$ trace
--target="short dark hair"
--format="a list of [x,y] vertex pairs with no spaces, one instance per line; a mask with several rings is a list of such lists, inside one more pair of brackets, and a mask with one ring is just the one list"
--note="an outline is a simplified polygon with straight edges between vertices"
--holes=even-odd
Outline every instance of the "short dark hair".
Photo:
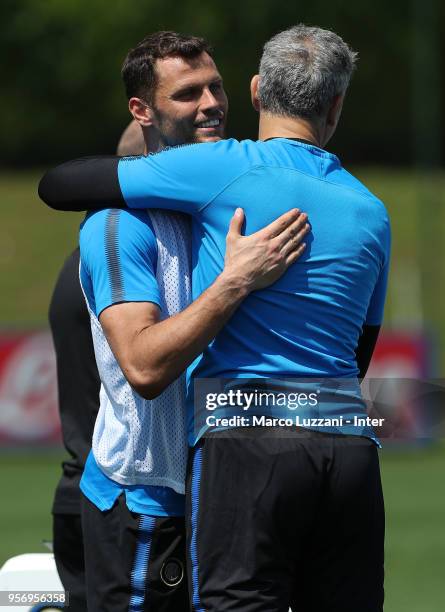
[[145,99],[148,103],[152,103],[157,80],[156,78],[155,65],[156,60],[171,57],[194,58],[205,52],[212,56],[212,49],[205,39],[199,37],[184,35],[171,31],[159,31],[146,36],[138,45],[129,51],[124,61],[121,72],[128,99],[135,96]]

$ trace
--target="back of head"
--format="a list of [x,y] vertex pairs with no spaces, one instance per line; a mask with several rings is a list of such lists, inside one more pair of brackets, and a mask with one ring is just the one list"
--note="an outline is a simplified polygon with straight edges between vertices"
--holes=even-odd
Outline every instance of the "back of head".
[[134,156],[143,155],[145,150],[145,144],[142,130],[139,124],[133,120],[129,124],[121,135],[117,148],[117,156]]
[[193,36],[185,35],[170,31],[160,31],[147,36],[134,48],[130,50],[124,61],[121,74],[123,79],[128,99],[134,96],[142,98],[148,103],[152,104],[156,85],[156,75],[155,66],[156,60],[172,57],[180,57],[186,59],[193,59],[205,52],[211,55],[212,49],[205,39]]
[[333,32],[316,27],[311,27],[300,24],[276,35],[265,44],[259,70],[260,79],[258,93],[262,111],[276,115],[298,118],[315,119],[324,115],[329,108],[335,96],[344,94],[347,88],[358,56],[338,35]]

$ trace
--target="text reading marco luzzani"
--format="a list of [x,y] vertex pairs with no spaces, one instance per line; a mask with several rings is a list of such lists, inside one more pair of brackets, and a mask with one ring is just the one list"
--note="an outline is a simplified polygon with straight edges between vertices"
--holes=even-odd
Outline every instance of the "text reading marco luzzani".
[[256,409],[267,408],[283,408],[288,410],[287,416],[272,416],[261,414],[232,414],[228,416],[218,416],[212,413],[206,416],[207,427],[307,427],[342,427],[346,425],[351,425],[355,427],[381,427],[386,419],[380,418],[374,418],[364,415],[354,415],[349,418],[339,415],[334,417],[304,416],[293,412],[300,408],[305,410],[316,409],[319,404],[320,390],[308,393],[283,393],[256,391],[247,392],[239,390],[230,390],[224,393],[206,393],[206,410],[210,412],[229,409],[239,409],[245,412]]

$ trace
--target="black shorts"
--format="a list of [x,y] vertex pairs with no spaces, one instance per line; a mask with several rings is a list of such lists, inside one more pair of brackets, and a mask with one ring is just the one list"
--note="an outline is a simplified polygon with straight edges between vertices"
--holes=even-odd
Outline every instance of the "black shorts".
[[127,507],[124,494],[120,496],[113,507],[109,511],[102,512],[82,494],[82,523],[84,539],[86,582],[88,612],[189,612],[185,554],[185,526],[183,517],[152,517],[131,512]]
[[191,452],[187,482],[188,497],[186,514],[189,561],[189,587],[195,612],[287,612],[290,606],[294,612],[377,612],[383,611],[384,511],[377,447],[370,440],[352,436],[334,435],[290,429],[256,427],[213,433],[200,441]]
[[70,612],[84,612],[87,610],[85,586],[85,578],[84,557],[83,540],[81,524],[81,519],[79,514],[73,514],[53,513],[53,549],[57,570],[65,591],[69,591],[69,608]]

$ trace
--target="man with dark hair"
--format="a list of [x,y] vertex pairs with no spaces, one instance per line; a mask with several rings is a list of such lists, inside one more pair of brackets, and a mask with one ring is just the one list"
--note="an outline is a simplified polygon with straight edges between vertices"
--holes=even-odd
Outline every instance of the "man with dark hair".
[[94,355],[89,316],[79,282],[79,249],[77,248],[66,260],[57,280],[50,304],[49,319],[56,354],[60,417],[64,446],[71,457],[62,463],[63,472],[56,489],[52,510],[53,518],[53,551],[58,572],[64,588],[70,595],[70,611],[75,612],[84,612],[86,607],[84,553],[80,511],[80,494],[79,485],[86,459],[91,448],[91,440],[99,403],[100,381]]
[[[81,227],[81,281],[90,314],[96,358],[102,383],[100,408],[93,436],[93,452],[89,455],[81,485],[83,495],[83,522],[89,611],[120,610],[186,610],[188,597],[184,575],[184,485],[187,448],[183,399],[185,392],[184,378],[177,378],[189,363],[205,348],[248,294],[275,281],[304,250],[300,243],[307,230],[306,217],[293,209],[253,236],[243,237],[240,232],[244,217],[239,210],[233,217],[228,235],[225,265],[220,275],[194,303],[190,305],[189,232],[187,219],[174,213],[138,212],[107,209],[88,216]],[[135,70],[143,82],[148,62],[155,75],[150,90],[134,89],[146,97],[130,96],[129,107],[142,128],[146,151],[153,154],[169,144],[217,141],[222,134],[228,104],[219,73],[200,40],[163,32],[147,37],[129,56],[143,54],[145,68]],[[148,351],[153,358],[149,364],[144,357]],[[127,57],[124,75],[132,62]]]
[[128,52],[123,64],[121,73],[128,99],[136,96],[144,98],[148,103],[153,104],[157,81],[156,61],[170,57],[180,57],[184,59],[195,59],[203,53],[212,56],[212,48],[204,38],[184,35],[170,31],[163,31],[149,34],[132,49]]
[[[212,59],[210,46],[204,39],[170,32],[162,32],[148,35],[133,49],[127,55],[122,68],[122,75],[132,115],[145,126],[145,122],[149,119],[159,139],[159,144],[153,143],[152,150],[194,142],[210,142],[219,140],[224,136],[227,108],[227,99],[221,78]],[[201,85],[189,76],[198,70],[208,77],[204,103],[201,107],[201,114],[196,115],[196,96],[202,96]],[[173,79],[178,79],[178,83],[173,86]],[[162,76],[159,74],[162,65]]]

